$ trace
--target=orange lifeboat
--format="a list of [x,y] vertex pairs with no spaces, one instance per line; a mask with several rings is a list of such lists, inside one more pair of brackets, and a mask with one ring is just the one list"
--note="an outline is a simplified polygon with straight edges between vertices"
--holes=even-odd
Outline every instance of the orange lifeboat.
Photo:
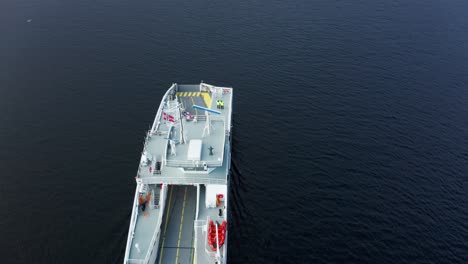
[[[210,247],[213,251],[217,251],[216,231],[216,227],[215,223],[211,220],[209,223],[208,228],[208,243]],[[219,248],[220,248],[224,245],[225,239],[226,230],[227,222],[223,221],[221,225],[218,225],[218,230]]]

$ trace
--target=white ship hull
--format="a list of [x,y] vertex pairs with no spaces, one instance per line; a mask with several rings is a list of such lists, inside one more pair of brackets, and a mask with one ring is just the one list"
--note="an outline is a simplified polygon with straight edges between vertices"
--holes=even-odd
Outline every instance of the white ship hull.
[[198,85],[183,85],[173,84],[163,97],[151,129],[147,134],[136,178],[137,186],[134,199],[125,255],[124,263],[227,263],[228,229],[228,209],[229,175],[231,163],[231,144],[232,88],[214,86],[202,83]]

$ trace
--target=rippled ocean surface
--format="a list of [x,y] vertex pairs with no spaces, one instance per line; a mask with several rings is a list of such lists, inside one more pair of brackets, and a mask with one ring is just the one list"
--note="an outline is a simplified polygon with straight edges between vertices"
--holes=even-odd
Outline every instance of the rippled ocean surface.
[[135,185],[134,179],[145,133],[152,122],[162,96],[172,83],[197,83],[201,81],[235,88],[232,190],[230,196],[231,219],[229,241],[229,263],[468,263],[468,21],[466,1],[341,0],[252,0],[224,1],[202,0],[158,0],[152,1],[92,0],[2,0],[0,4],[0,224],[1,263],[122,263]]

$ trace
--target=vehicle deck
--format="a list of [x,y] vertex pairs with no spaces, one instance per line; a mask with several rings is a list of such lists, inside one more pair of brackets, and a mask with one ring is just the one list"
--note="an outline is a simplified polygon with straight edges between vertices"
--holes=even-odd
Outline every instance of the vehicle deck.
[[163,216],[163,220],[161,228],[161,235],[159,247],[159,254],[156,260],[156,263],[192,263],[194,250],[193,245],[193,240],[194,232],[193,227],[196,208],[196,193],[197,191],[195,186],[185,185],[170,185],[168,192],[168,196],[167,205]]

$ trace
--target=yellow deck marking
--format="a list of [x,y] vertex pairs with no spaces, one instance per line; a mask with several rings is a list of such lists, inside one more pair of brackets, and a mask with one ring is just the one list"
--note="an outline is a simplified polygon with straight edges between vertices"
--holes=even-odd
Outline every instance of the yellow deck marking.
[[177,91],[176,96],[180,96],[180,92],[178,92]]
[[201,93],[199,92],[197,92],[196,96],[200,96]]
[[170,197],[168,206],[167,210],[168,214],[166,216],[165,229],[164,227],[163,239],[161,249],[160,259],[159,264],[163,263],[162,262],[165,241],[167,228],[169,215],[170,213],[170,209],[172,196],[173,186],[171,186]]
[[186,201],[187,189],[187,187],[185,187],[185,189],[183,205],[181,219],[181,221],[179,229],[179,234],[177,248],[175,263],[178,264],[178,260],[180,247],[180,242],[182,233],[182,229],[184,217],[184,213]]
[[201,93],[202,96],[207,108],[211,108],[211,99],[210,95],[206,92]]
[[183,96],[187,96],[187,91],[186,93],[185,91]]

